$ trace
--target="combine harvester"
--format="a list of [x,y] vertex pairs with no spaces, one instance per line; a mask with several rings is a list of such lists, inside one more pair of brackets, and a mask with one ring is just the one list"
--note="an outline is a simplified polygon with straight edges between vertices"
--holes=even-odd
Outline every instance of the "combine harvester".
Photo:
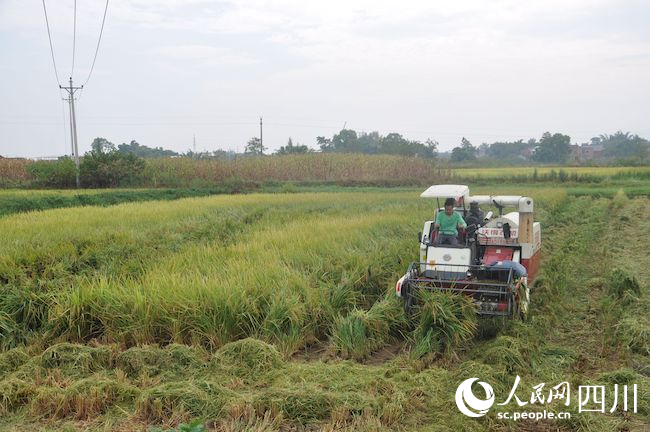
[[[420,195],[424,198],[436,198],[437,205],[433,220],[426,221],[422,232],[418,234],[420,260],[410,265],[405,275],[399,279],[396,285],[396,294],[403,299],[406,312],[410,312],[418,297],[418,290],[445,291],[471,296],[480,316],[492,316],[524,319],[527,313],[530,296],[530,285],[539,267],[541,243],[541,226],[533,218],[533,201],[530,197],[514,196],[492,196],[484,195],[470,196],[468,185],[433,185]],[[458,230],[458,245],[440,244],[440,236],[435,224],[437,214],[446,210],[440,206],[440,198],[444,201],[452,197],[455,201],[453,212],[459,213],[467,223],[467,228]],[[479,205],[488,205],[497,208],[498,217],[494,217],[491,210],[484,217]],[[504,208],[513,208],[518,210],[503,214]],[[466,207],[469,202],[473,211]]]

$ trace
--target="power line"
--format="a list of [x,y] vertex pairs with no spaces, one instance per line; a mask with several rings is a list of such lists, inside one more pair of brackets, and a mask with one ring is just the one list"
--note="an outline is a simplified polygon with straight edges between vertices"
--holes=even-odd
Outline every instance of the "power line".
[[73,77],[74,68],[75,64],[76,39],[76,26],[77,6],[77,2],[78,1],[74,0],[74,12],[73,33],[73,39],[72,60],[72,65],[71,72],[70,76]]
[[49,42],[51,50],[51,54],[53,62],[54,70],[57,82],[60,86],[60,81],[58,75],[55,59],[52,40],[50,30],[48,17],[46,7],[45,0],[42,0],[44,11],[47,29]]
[[83,87],[87,84],[92,74],[97,57],[101,40],[106,16],[109,3],[109,0],[106,0],[106,2],[102,23],[98,40],[94,57],[90,71],[88,77],[82,86]]

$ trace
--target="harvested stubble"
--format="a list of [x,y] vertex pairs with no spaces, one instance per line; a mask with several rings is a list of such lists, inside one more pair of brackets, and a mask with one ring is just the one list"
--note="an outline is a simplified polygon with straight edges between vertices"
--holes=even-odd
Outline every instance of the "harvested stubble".
[[202,359],[205,359],[206,355],[202,350],[182,345],[172,344],[167,346],[163,349],[155,346],[134,347],[122,352],[117,355],[115,362],[116,367],[124,372],[130,377],[138,377],[143,375],[149,377],[153,377],[163,373],[167,373],[176,376],[181,376],[188,372],[203,366]]
[[148,390],[143,391],[136,403],[136,414],[148,422],[159,423],[171,422],[176,423],[200,416],[218,417],[228,401],[235,397],[235,393],[214,382],[204,381],[175,382],[158,385]]
[[280,354],[275,347],[262,341],[250,338],[246,338],[241,340],[229,343],[220,348],[213,356],[210,361],[210,368],[217,373],[230,377],[241,379],[244,384],[252,385],[264,383],[264,379],[273,376],[284,368],[284,363]]
[[29,410],[31,415],[56,418],[74,418],[80,420],[91,419],[106,412],[110,408],[119,403],[131,404],[140,392],[136,387],[104,377],[91,377],[77,381],[67,388],[51,387],[42,386],[36,391],[29,404]]

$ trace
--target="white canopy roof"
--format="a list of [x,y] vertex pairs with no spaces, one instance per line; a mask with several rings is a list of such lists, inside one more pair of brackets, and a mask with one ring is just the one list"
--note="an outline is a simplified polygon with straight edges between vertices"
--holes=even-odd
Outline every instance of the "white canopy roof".
[[452,198],[457,199],[461,197],[469,197],[469,187],[465,185],[454,185],[449,184],[445,185],[435,185],[431,186],[419,195],[423,198]]
[[455,198],[458,202],[462,198],[465,204],[475,201],[480,204],[487,204],[492,205],[496,203],[505,207],[516,207],[521,212],[533,212],[533,201],[530,197],[503,195],[481,195],[469,196],[469,187],[465,185],[441,184],[443,185],[433,185],[420,194],[421,198]]

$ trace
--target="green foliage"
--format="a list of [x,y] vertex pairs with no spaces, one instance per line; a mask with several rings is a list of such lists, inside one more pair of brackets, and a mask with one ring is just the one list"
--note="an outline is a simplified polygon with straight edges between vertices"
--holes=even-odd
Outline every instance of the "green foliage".
[[641,137],[625,132],[619,131],[611,135],[604,134],[600,136],[600,142],[604,147],[604,156],[612,158],[626,159],[630,162],[635,160],[640,161],[647,160],[650,149],[650,141]]
[[308,146],[298,144],[294,145],[291,136],[288,141],[286,146],[283,146],[275,153],[279,155],[299,154],[303,154],[308,153],[312,151]]
[[461,141],[461,146],[452,149],[451,158],[450,160],[453,162],[460,162],[471,161],[475,160],[478,149],[471,144],[467,139],[463,137]]
[[55,188],[65,188],[74,187],[76,183],[76,169],[74,161],[68,157],[63,157],[56,161],[38,161],[30,163],[26,168],[27,172],[34,178],[35,185],[40,187]]
[[167,150],[160,147],[151,148],[145,145],[141,145],[133,139],[129,144],[123,143],[117,146],[117,151],[124,153],[131,153],[138,157],[147,158],[169,157],[180,155],[176,152],[171,150]]
[[522,151],[526,149],[533,149],[536,145],[536,139],[525,141],[521,139],[513,142],[495,142],[489,145],[487,151],[487,155],[492,158],[496,159],[500,161],[517,159],[515,160],[521,160],[519,157]]
[[91,152],[86,153],[83,158],[80,165],[80,173],[81,183],[86,187],[112,187],[136,184],[145,167],[145,161],[137,156],[133,153],[123,153],[116,150],[113,144],[102,138],[96,138],[93,142]]
[[545,132],[542,136],[532,158],[535,161],[543,163],[565,163],[567,160],[571,152],[570,141],[570,136],[558,133],[552,134],[549,132]]
[[252,137],[247,143],[245,150],[245,154],[258,155],[263,155],[265,150],[267,150],[267,148],[263,146],[261,139],[257,137]]
[[377,132],[363,133],[357,134],[356,131],[349,129],[343,129],[329,140],[324,137],[317,137],[317,142],[322,152],[356,153],[375,154],[383,154],[407,156],[414,156],[424,158],[434,158],[437,154],[437,147],[438,143],[428,138],[424,143],[417,141],[409,140],[397,133],[390,133],[384,137]]

